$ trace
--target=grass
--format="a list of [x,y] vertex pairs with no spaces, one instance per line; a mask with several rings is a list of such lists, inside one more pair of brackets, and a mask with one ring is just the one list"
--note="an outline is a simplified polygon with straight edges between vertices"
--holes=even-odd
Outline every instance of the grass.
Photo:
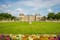
[[46,33],[60,33],[60,23],[58,22],[32,22],[32,24],[30,24],[27,22],[0,22],[0,33],[3,34],[13,34],[11,33],[16,34],[33,34]]

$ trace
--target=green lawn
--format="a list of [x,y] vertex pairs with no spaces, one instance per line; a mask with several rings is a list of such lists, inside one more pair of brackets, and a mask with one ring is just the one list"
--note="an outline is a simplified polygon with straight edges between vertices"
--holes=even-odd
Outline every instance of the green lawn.
[[0,33],[3,33],[7,34],[5,33],[9,34],[7,33],[11,34],[9,33],[18,34],[24,34],[29,33],[27,34],[32,34],[45,33],[60,33],[60,23],[58,22],[53,23],[55,22],[32,22],[32,24],[30,24],[27,22],[0,22]]

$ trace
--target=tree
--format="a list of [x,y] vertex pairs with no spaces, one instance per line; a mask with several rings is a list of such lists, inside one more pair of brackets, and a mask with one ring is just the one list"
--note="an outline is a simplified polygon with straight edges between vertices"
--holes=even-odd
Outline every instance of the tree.
[[43,19],[45,22],[47,18],[45,17],[47,16],[43,16]]
[[11,17],[13,15],[6,13],[0,13],[0,16],[4,17],[6,19]]
[[0,20],[3,20],[3,16],[0,16]]
[[55,13],[48,13],[48,19],[53,20],[51,19],[55,19]]
[[58,12],[55,16],[58,21],[60,18],[60,12]]
[[15,19],[15,17],[10,14],[6,13],[0,13],[0,20],[8,20]]
[[17,17],[13,16],[12,15],[11,20],[15,20],[16,18]]

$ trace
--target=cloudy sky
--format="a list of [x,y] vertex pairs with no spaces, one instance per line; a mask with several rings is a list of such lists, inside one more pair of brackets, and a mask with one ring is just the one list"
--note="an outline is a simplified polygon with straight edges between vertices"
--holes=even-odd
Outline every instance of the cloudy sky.
[[40,13],[43,17],[45,14],[45,17],[48,13],[49,12],[59,12],[60,10],[60,0],[0,0],[0,13],[3,12],[7,12],[15,16],[18,16],[20,12],[21,13],[28,14],[33,14],[33,15],[37,13]]

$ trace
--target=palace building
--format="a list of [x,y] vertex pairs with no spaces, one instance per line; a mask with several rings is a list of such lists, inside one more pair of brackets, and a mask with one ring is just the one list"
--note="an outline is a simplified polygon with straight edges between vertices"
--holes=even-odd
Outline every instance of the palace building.
[[41,18],[40,14],[30,15],[26,15],[22,13],[20,14],[19,15],[19,21],[40,21],[41,19]]

